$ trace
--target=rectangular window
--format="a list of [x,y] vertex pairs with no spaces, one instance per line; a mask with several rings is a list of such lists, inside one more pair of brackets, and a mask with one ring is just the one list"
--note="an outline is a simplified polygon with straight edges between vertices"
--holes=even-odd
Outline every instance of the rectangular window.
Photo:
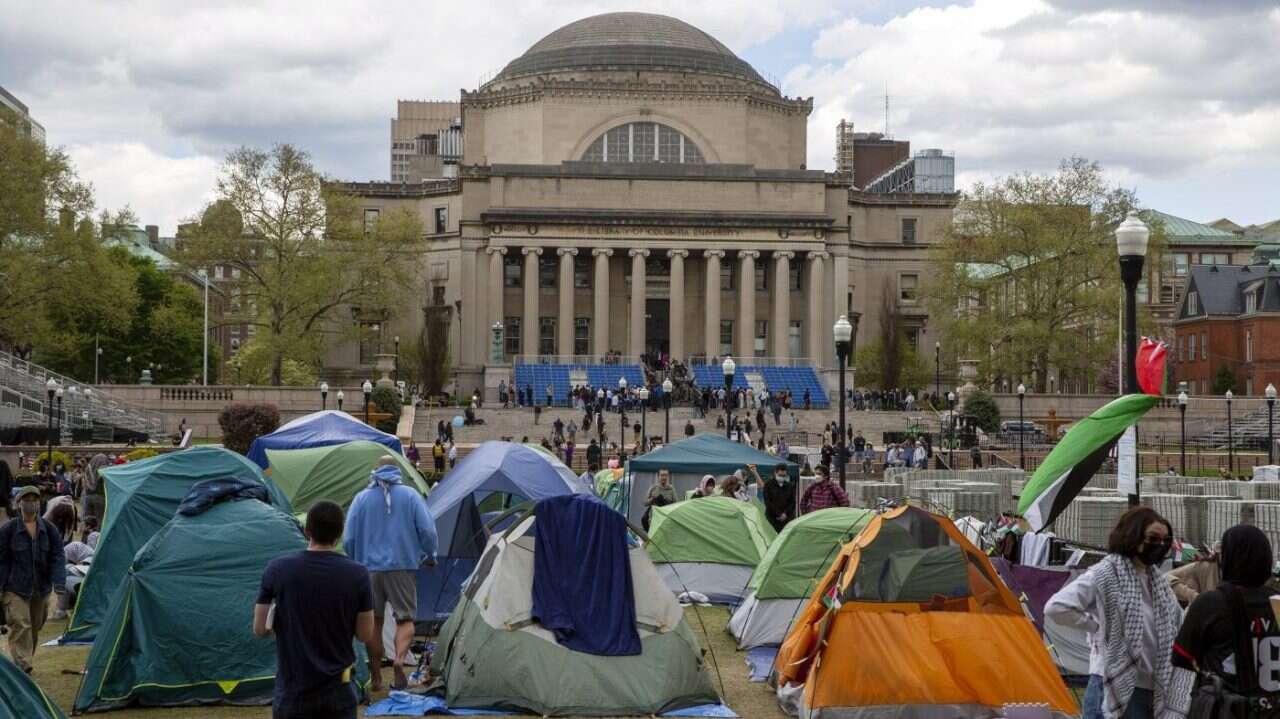
[[768,320],[756,320],[755,327],[754,345],[753,349],[755,357],[762,357],[767,356]]
[[440,306],[445,304],[446,288],[445,286],[434,286],[432,289],[432,304],[435,306]]
[[681,163],[681,152],[682,136],[675,130],[664,125],[658,125],[658,162],[667,163]]
[[374,362],[376,355],[380,353],[381,325],[377,322],[359,322],[359,363],[364,364],[370,364]]
[[1145,278],[1138,282],[1136,290],[1136,299],[1139,304],[1148,304],[1150,299],[1149,281]]
[[1186,253],[1172,253],[1172,276],[1179,277],[1184,277],[1189,273],[1190,259],[1190,254]]
[[220,265],[215,265],[213,275],[215,280],[221,280],[225,278],[224,267]]
[[915,304],[918,300],[918,275],[914,274],[903,274],[899,276],[899,299],[901,304]]
[[1228,265],[1232,262],[1230,253],[1201,253],[1200,258],[1200,264],[1205,265]]
[[233,267],[231,270],[231,279],[240,279],[241,275],[241,269]]
[[1171,304],[1175,301],[1176,295],[1176,287],[1171,284],[1164,284],[1162,283],[1160,287],[1160,293],[1159,300],[1161,304]]
[[368,234],[375,229],[380,216],[380,209],[364,209],[364,233]]
[[790,291],[798,291],[802,290],[802,263],[795,262],[793,261],[789,268],[789,287]]
[[1181,336],[1177,338],[1178,357],[1178,361],[1182,362],[1186,361],[1186,338]]
[[1196,360],[1196,348],[1197,338],[1195,334],[1192,334],[1188,339],[1188,345],[1190,357],[1191,362]]
[[1245,396],[1253,395],[1254,391],[1253,386],[1253,377],[1246,377],[1245,384]]
[[632,123],[632,149],[634,162],[652,162],[656,161],[655,127],[654,123]]
[[522,287],[522,274],[521,261],[519,256],[512,256],[508,255],[503,257],[503,264],[504,288],[518,288]]
[[910,245],[915,244],[917,240],[917,218],[901,218],[901,239],[903,244]]
[[788,341],[788,349],[789,357],[802,357],[802,322],[797,320],[790,321]]
[[591,321],[589,317],[576,317],[574,325],[574,354],[582,356],[590,354],[590,333]]
[[573,276],[574,287],[578,289],[587,289],[591,288],[591,258],[580,253],[574,257],[573,269],[574,277]]
[[1201,332],[1201,359],[1203,360],[1207,359],[1207,348],[1208,344],[1207,339],[1207,332]]
[[557,318],[553,317],[541,317],[539,320],[539,354],[544,355],[554,355],[556,352],[556,332]]
[[768,273],[766,269],[765,264],[762,259],[756,258],[754,261],[755,291],[768,291]]
[[1245,336],[1245,362],[1253,362],[1253,334],[1251,329],[1246,331]]
[[550,255],[545,253],[538,258],[539,287],[545,289],[554,289],[557,285],[558,259],[555,255]]
[[733,353],[733,344],[734,320],[721,320],[720,327],[720,352],[721,356],[730,355]]
[[434,209],[435,233],[440,234],[444,233],[448,231],[448,207],[438,207]]
[[728,262],[722,259],[720,269],[720,286],[722,291],[734,290],[734,275],[732,265]]
[[1186,306],[1186,316],[1192,316],[1200,314],[1198,293],[1197,291],[1191,291],[1187,293]]
[[505,354],[510,357],[520,354],[521,350],[521,318],[517,316],[509,316],[504,319],[504,336]]

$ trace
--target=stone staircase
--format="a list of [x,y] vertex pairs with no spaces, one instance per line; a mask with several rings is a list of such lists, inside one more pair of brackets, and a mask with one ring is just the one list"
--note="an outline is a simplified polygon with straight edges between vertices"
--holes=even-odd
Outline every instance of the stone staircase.
[[[1265,406],[1260,409],[1232,418],[1230,434],[1225,420],[1208,432],[1188,439],[1188,444],[1220,449],[1227,449],[1229,436],[1235,449],[1251,448],[1266,450],[1268,438],[1268,411]],[[1280,432],[1280,416],[1277,416],[1276,432]]]

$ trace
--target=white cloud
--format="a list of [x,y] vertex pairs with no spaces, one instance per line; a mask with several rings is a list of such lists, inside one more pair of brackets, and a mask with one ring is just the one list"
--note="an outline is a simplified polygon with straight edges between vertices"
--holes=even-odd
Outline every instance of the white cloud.
[[172,232],[180,222],[190,218],[206,203],[213,199],[213,188],[218,172],[218,161],[206,156],[179,158],[162,155],[139,143],[101,143],[103,144],[72,145],[65,148],[83,177],[93,182],[99,208],[115,211],[129,206],[137,213],[142,224],[159,224],[165,234]]

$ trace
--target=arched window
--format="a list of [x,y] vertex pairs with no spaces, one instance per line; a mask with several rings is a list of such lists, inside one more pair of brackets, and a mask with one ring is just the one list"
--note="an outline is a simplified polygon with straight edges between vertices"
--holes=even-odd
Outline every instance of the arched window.
[[590,145],[581,158],[585,162],[606,162],[669,163],[702,164],[706,161],[695,143],[677,130],[661,123],[649,122],[634,122],[612,128],[599,137]]

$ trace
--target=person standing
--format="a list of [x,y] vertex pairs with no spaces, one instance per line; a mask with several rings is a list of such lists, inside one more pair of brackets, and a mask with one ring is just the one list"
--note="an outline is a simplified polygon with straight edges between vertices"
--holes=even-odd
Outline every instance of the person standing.
[[17,492],[16,501],[19,515],[0,525],[0,590],[8,631],[9,650],[14,664],[28,674],[32,672],[35,652],[39,644],[39,634],[46,620],[50,594],[55,590],[64,591],[66,572],[63,538],[51,523],[39,516],[40,492],[35,486],[24,486]]
[[446,455],[444,446],[441,438],[438,436],[432,448],[433,465],[434,471],[438,474],[442,474],[445,470],[445,461]]
[[802,495],[800,511],[804,514],[832,507],[849,507],[850,503],[847,494],[840,487],[830,480],[828,468],[822,464],[815,468],[816,480]]
[[[794,517],[796,500],[795,486],[791,481],[786,464],[776,464],[769,480],[762,482],[766,517],[776,531],[781,532],[789,520]],[[754,464],[749,468],[754,472]]]
[[416,571],[421,566],[433,567],[436,563],[437,537],[435,522],[427,510],[423,497],[415,490],[403,484],[400,470],[391,457],[381,458],[372,473],[370,486],[360,492],[352,502],[346,522],[344,549],[349,557],[366,567],[370,572],[374,604],[375,637],[367,643],[372,684],[375,689],[381,689],[381,663],[384,652],[382,633],[386,606],[390,604],[396,628],[392,658],[394,678],[393,688],[402,689],[408,684],[402,663],[413,637],[417,610]]
[[453,469],[457,463],[458,452],[456,443],[452,440],[450,440],[447,453],[448,465],[449,469]]
[[275,558],[265,569],[254,610],[253,631],[258,638],[275,634],[277,665],[272,713],[273,719],[355,719],[359,700],[350,680],[355,661],[353,637],[367,644],[374,640],[373,597],[368,569],[337,552],[336,545],[342,537],[344,518],[340,505],[323,499],[312,506],[306,516],[304,532],[309,542],[307,549]]
[[1171,656],[1183,614],[1169,585],[1156,571],[1172,546],[1172,524],[1148,507],[1135,507],[1124,514],[1108,536],[1108,555],[1059,591],[1045,605],[1045,616],[1061,624],[1087,632],[1090,644],[1090,675],[1082,709],[1084,719],[1142,719],[1155,717],[1186,716],[1194,674],[1172,664]]

